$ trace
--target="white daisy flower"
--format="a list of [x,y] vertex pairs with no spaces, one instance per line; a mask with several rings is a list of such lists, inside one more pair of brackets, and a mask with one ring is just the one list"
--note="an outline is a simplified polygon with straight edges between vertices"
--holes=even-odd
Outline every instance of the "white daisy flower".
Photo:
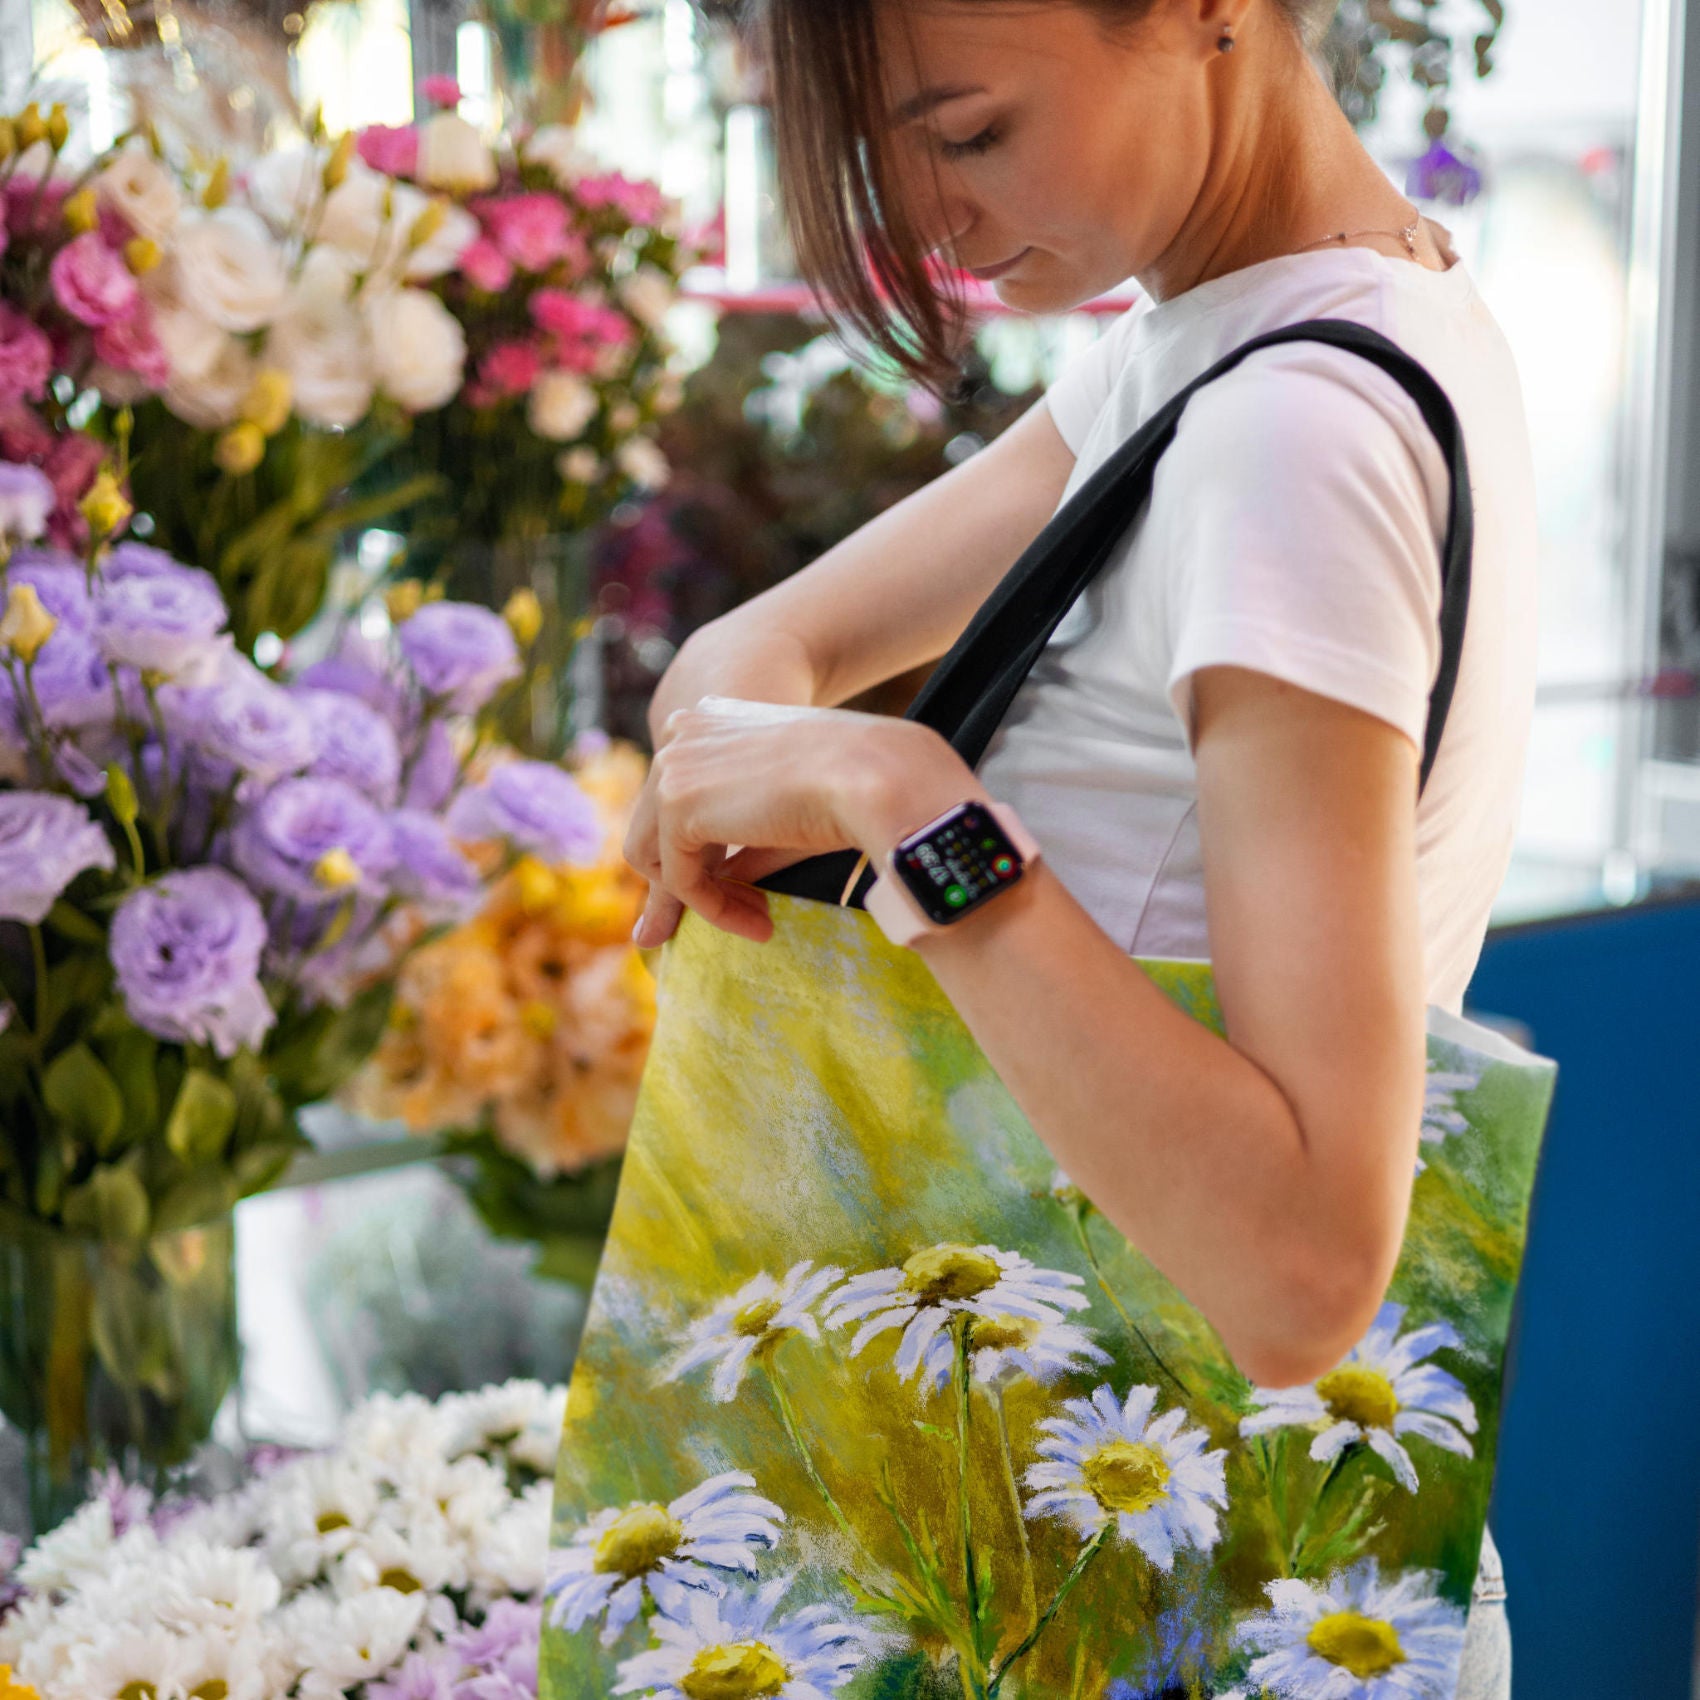
[[182,1675],[183,1648],[177,1637],[161,1627],[121,1624],[95,1636],[71,1658],[66,1680],[68,1689],[82,1700],[185,1700]]
[[[968,1325],[968,1346],[971,1378],[983,1385],[994,1386],[1023,1374],[1045,1386],[1065,1374],[1110,1361],[1110,1354],[1098,1347],[1084,1330],[1068,1322],[1007,1315],[975,1315]],[[936,1390],[949,1383],[955,1359],[954,1340],[948,1332],[934,1333],[923,1352],[922,1379]]]
[[[1480,1085],[1481,1074],[1438,1070],[1431,1056],[1425,1081],[1425,1099],[1420,1134],[1420,1143],[1439,1143],[1449,1136],[1467,1131],[1469,1123],[1455,1101],[1459,1095],[1473,1091]],[[1427,1168],[1426,1160],[1419,1154],[1416,1161],[1416,1174]]]
[[451,1459],[472,1451],[488,1453],[511,1447],[534,1428],[544,1425],[559,1401],[553,1398],[540,1380],[514,1377],[507,1382],[464,1393],[449,1395],[438,1401],[450,1419],[447,1453]]
[[823,1604],[803,1607],[775,1621],[774,1609],[793,1579],[780,1576],[753,1591],[720,1597],[698,1594],[690,1598],[688,1614],[678,1619],[658,1618],[652,1624],[656,1645],[619,1665],[614,1695],[644,1691],[655,1700],[697,1700],[710,1694],[717,1700],[822,1700],[841,1687],[879,1650],[881,1639],[860,1625],[838,1621],[832,1608]]
[[1083,1278],[1072,1273],[1038,1268],[1021,1254],[994,1247],[944,1243],[915,1252],[902,1265],[853,1276],[827,1299],[823,1313],[830,1328],[861,1322],[850,1347],[852,1357],[880,1333],[898,1327],[904,1331],[892,1365],[901,1379],[910,1379],[920,1367],[929,1342],[963,1311],[987,1317],[1024,1317],[1039,1321],[1056,1320],[1064,1311],[1086,1309],[1090,1300],[1074,1289],[1085,1284]]
[[267,1700],[275,1690],[269,1679],[269,1664],[265,1640],[258,1632],[250,1631],[231,1639],[217,1633],[205,1633],[198,1644],[185,1647],[181,1659],[182,1683],[189,1700],[216,1695],[221,1700]]
[[470,1554],[468,1567],[473,1597],[481,1606],[501,1596],[535,1597],[545,1586],[553,1492],[553,1481],[541,1480],[533,1484],[482,1532]]
[[753,1491],[754,1477],[743,1471],[719,1473],[665,1506],[647,1501],[600,1511],[575,1533],[569,1545],[548,1554],[552,1573],[544,1594],[552,1599],[551,1621],[573,1631],[606,1609],[601,1644],[610,1645],[638,1613],[646,1588],[664,1615],[682,1616],[692,1591],[723,1592],[723,1571],[757,1573],[752,1548],[772,1548],[785,1512]]
[[337,1601],[320,1592],[305,1594],[290,1607],[291,1655],[302,1671],[298,1692],[299,1700],[345,1700],[346,1693],[361,1683],[383,1675],[402,1659],[425,1617],[427,1598],[422,1592],[404,1594],[389,1588],[375,1588]]
[[135,1525],[119,1537],[115,1532],[110,1502],[101,1496],[85,1502],[75,1513],[34,1543],[22,1557],[13,1576],[35,1593],[74,1588],[87,1578],[107,1570],[112,1564],[157,1548],[157,1540],[147,1523]]
[[714,1399],[724,1403],[734,1399],[750,1359],[759,1350],[772,1347],[789,1334],[798,1333],[818,1342],[820,1331],[812,1306],[844,1273],[833,1265],[815,1271],[811,1259],[804,1259],[778,1280],[765,1271],[758,1274],[688,1327],[682,1347],[661,1371],[661,1380],[672,1381],[710,1362],[717,1363],[711,1383]]
[[408,1476],[397,1484],[397,1497],[384,1507],[384,1518],[399,1527],[436,1530],[443,1539],[466,1545],[477,1540],[481,1532],[513,1502],[503,1468],[472,1452],[450,1462],[415,1460]]
[[164,1597],[156,1612],[161,1625],[176,1631],[214,1630],[227,1637],[238,1635],[259,1624],[278,1603],[282,1592],[279,1580],[257,1552],[215,1545],[197,1537],[169,1544],[159,1564]]
[[261,1522],[270,1559],[286,1587],[311,1581],[349,1549],[358,1534],[375,1520],[380,1502],[374,1474],[347,1458],[330,1455],[305,1457],[286,1466],[272,1479],[274,1492],[261,1506]]
[[1308,1454],[1320,1463],[1330,1461],[1351,1443],[1368,1444],[1410,1492],[1418,1491],[1417,1470],[1400,1439],[1413,1433],[1465,1458],[1473,1456],[1473,1447],[1466,1435],[1479,1427],[1474,1405],[1461,1382],[1443,1367],[1420,1361],[1441,1348],[1460,1349],[1464,1343],[1452,1324],[1442,1319],[1398,1337],[1406,1306],[1384,1302],[1371,1328],[1343,1362],[1314,1383],[1285,1389],[1254,1387],[1252,1396],[1265,1406],[1240,1420],[1244,1436],[1288,1426],[1308,1427],[1317,1430]]
[[388,1477],[405,1472],[414,1462],[446,1460],[453,1437],[453,1417],[437,1404],[412,1391],[399,1394],[377,1393],[369,1396],[347,1417],[338,1447],[344,1458],[357,1461],[369,1460],[380,1475]]
[[1047,1435],[1036,1447],[1043,1461],[1027,1466],[1024,1484],[1035,1492],[1024,1510],[1028,1519],[1056,1514],[1072,1524],[1084,1541],[1095,1537],[1114,1519],[1117,1537],[1134,1545],[1162,1570],[1172,1570],[1177,1546],[1208,1552],[1220,1537],[1217,1508],[1226,1509],[1225,1449],[1203,1451],[1209,1437],[1202,1428],[1185,1428],[1186,1410],[1177,1406],[1153,1418],[1157,1389],[1136,1383],[1119,1406],[1109,1385],[1100,1386],[1089,1399],[1070,1399],[1063,1404],[1068,1416],[1053,1416],[1037,1425]]
[[442,1528],[418,1523],[403,1528],[381,1523],[361,1532],[335,1565],[333,1587],[338,1597],[345,1598],[372,1589],[390,1589],[405,1595],[421,1592],[432,1593],[466,1586],[466,1563],[463,1550]]
[[1432,1591],[1438,1571],[1410,1571],[1384,1584],[1378,1574],[1378,1559],[1369,1556],[1320,1586],[1293,1578],[1265,1583],[1272,1610],[1242,1622],[1235,1634],[1242,1644],[1260,1651],[1248,1669],[1249,1687],[1265,1686],[1283,1700],[1452,1700],[1465,1634],[1465,1613]]

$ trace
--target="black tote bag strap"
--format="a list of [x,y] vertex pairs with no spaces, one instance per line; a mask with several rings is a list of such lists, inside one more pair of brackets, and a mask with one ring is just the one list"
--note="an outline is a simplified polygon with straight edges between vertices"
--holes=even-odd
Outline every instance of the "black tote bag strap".
[[[1439,444],[1450,472],[1450,506],[1442,560],[1441,659],[1430,697],[1418,792],[1425,787],[1438,751],[1458,675],[1468,607],[1474,523],[1469,474],[1462,431],[1450,399],[1430,372],[1386,336],[1353,320],[1313,319],[1261,333],[1232,350],[1171,398],[1104,462],[1061,507],[997,585],[913,700],[903,717],[923,722],[944,736],[973,769],[1056,626],[1115,551],[1150,495],[1156,467],[1192,394],[1261,348],[1297,341],[1318,341],[1348,350],[1374,362],[1409,393]],[[861,856],[849,849],[812,855],[753,882],[762,889],[838,904]],[[847,904],[859,908],[879,869],[864,866]]]

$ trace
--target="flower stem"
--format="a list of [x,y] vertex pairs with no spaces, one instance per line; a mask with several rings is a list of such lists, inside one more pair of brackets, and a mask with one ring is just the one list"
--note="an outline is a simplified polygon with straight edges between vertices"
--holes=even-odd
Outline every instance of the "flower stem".
[[1000,1449],[1006,1481],[1020,1539],[1023,1563],[1023,1592],[1024,1608],[1030,1620],[1035,1617],[1038,1610],[1031,1549],[1014,1469],[1003,1388],[999,1386],[990,1391],[996,1417]]
[[764,1355],[762,1361],[768,1385],[781,1421],[804,1469],[841,1531],[865,1554],[865,1546],[824,1480],[804,1440],[792,1406],[770,1359]]
[[974,1668],[969,1674],[978,1688],[986,1662],[982,1642],[982,1605],[974,1553],[969,1488],[969,1440],[971,1389],[968,1332],[972,1314],[960,1311],[953,1322],[956,1396],[956,1445],[958,1457],[958,1501],[965,1597],[968,1615],[968,1642]]
[[1088,1237],[1085,1224],[1085,1207],[1079,1207],[1070,1212],[1077,1236],[1090,1266],[1101,1288],[1130,1331],[1135,1335],[1158,1368],[1171,1380],[1185,1397],[1191,1398],[1191,1390],[1178,1373],[1169,1366],[1144,1332],[1125,1309],[1106,1277]]
[[44,941],[40,924],[29,924],[28,929],[31,942],[34,974],[35,1028],[38,1042],[44,1044],[47,1037],[44,1027],[47,993],[46,989],[47,971]]
[[1289,1547],[1288,1556],[1289,1572],[1297,1575],[1299,1558],[1308,1540],[1313,1525],[1326,1497],[1338,1477],[1347,1458],[1357,1447],[1348,1445],[1335,1455],[1326,1476]]
[[1013,1665],[1033,1647],[1106,1542],[1116,1524],[1113,1520],[1107,1522],[1081,1552],[1070,1572],[1060,1585],[1042,1615],[1021,1642],[997,1667],[992,1675],[988,1690],[988,1700],[996,1700],[1001,1684]]

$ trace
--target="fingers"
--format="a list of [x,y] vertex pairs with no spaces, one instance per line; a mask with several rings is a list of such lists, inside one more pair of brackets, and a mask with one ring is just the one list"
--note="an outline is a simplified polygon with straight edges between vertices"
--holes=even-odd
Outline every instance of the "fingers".
[[668,892],[716,926],[759,942],[765,942],[772,932],[764,893],[715,877],[725,859],[725,847],[717,844],[692,848],[664,830],[660,838],[662,868],[661,883]]

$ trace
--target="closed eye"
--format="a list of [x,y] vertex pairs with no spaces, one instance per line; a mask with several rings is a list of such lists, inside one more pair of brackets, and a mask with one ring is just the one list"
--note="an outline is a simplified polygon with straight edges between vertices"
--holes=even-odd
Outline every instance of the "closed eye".
[[941,141],[940,150],[944,157],[952,159],[985,153],[1001,139],[1001,133],[996,126],[989,126],[975,136],[959,142]]

